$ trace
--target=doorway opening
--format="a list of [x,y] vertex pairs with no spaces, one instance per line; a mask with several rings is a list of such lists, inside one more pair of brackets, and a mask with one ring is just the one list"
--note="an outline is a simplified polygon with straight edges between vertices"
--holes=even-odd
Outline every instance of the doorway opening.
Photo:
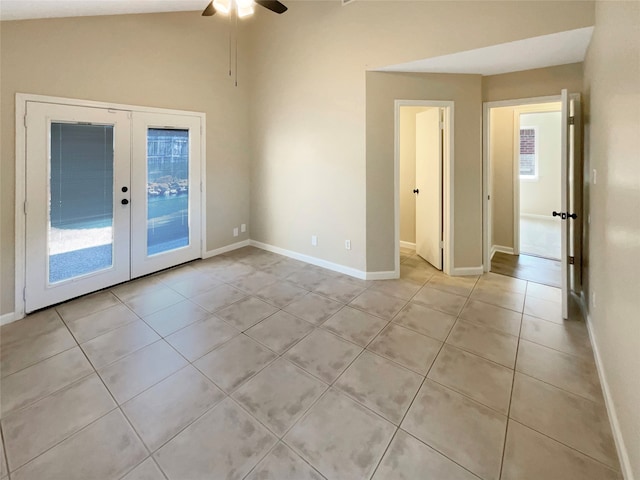
[[401,261],[416,255],[414,260],[428,263],[434,268],[448,274],[452,274],[451,246],[451,177],[453,153],[453,102],[397,100],[395,107],[396,126],[395,131],[395,163],[396,273],[399,274]]
[[492,204],[491,239],[491,271],[518,277],[560,288],[561,276],[561,220],[552,213],[559,208],[561,201],[561,103],[556,101],[529,104],[498,106],[489,109],[489,164]]
[[563,318],[567,318],[569,294],[578,292],[581,284],[581,256],[579,224],[582,212],[581,199],[576,186],[581,184],[580,111],[580,96],[563,90],[559,96],[493,102],[484,103],[484,140],[483,169],[484,192],[483,213],[484,218],[483,241],[484,269],[561,289]]

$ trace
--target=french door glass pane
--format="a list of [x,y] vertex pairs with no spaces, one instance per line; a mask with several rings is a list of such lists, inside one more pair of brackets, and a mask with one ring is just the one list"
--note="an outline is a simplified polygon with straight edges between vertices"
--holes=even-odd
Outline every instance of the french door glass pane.
[[113,245],[114,137],[113,126],[61,123],[51,123],[49,198],[48,251],[49,283],[55,283],[109,268],[113,265]]
[[147,255],[153,255],[189,246],[189,130],[150,128],[147,132]]

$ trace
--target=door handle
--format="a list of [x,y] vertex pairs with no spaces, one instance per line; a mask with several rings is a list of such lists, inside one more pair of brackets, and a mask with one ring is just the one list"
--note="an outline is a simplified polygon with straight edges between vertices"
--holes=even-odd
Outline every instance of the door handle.
[[553,211],[552,214],[554,217],[559,216],[560,216],[562,220],[564,220],[568,218],[575,219],[573,220],[577,219],[577,214],[575,213],[570,214],[567,212],[559,212]]
[[127,199],[122,199],[121,202],[122,205],[127,205],[129,202],[129,200]]
[[419,194],[419,189],[414,189],[413,192],[415,194]]

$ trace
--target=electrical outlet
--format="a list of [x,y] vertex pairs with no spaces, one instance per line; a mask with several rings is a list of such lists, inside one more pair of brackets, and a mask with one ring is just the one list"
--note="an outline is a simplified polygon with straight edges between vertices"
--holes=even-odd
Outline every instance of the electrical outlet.
[[317,236],[316,235],[312,235],[311,238],[311,245],[313,246],[317,246],[318,242]]
[[240,231],[244,233],[245,231],[246,233],[246,224],[242,223],[244,224],[241,224]]
[[351,241],[349,240],[345,240],[345,249],[350,250],[351,250]]
[[239,235],[238,229],[236,226],[233,230],[233,236],[236,237]]

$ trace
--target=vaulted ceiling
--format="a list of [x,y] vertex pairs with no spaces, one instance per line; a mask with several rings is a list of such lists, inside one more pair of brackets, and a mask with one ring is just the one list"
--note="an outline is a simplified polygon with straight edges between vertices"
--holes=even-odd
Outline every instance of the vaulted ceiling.
[[0,20],[12,20],[46,18],[128,14],[163,12],[190,11],[202,11],[209,2],[205,0],[1,0],[0,5]]

